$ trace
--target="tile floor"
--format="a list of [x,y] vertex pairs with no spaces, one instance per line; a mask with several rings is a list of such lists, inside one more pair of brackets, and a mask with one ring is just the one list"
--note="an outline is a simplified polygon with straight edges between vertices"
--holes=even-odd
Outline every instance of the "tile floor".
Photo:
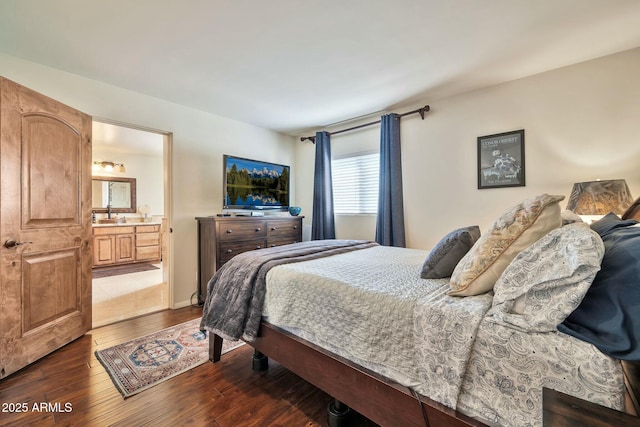
[[93,318],[92,324],[93,328],[168,308],[168,285],[163,282],[161,264],[156,264],[160,269],[95,279],[92,280]]

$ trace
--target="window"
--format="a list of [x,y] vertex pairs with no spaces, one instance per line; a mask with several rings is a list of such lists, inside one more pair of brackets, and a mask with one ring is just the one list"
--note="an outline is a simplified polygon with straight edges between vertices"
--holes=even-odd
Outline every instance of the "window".
[[378,205],[379,163],[379,153],[360,154],[332,160],[332,170],[334,209],[335,214],[376,214]]

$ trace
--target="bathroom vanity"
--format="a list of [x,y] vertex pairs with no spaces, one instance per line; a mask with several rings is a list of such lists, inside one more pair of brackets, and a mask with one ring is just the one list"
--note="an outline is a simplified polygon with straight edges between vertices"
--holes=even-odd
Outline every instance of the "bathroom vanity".
[[155,262],[161,260],[161,222],[142,222],[140,223],[110,223],[93,225],[93,266],[97,267],[140,262]]

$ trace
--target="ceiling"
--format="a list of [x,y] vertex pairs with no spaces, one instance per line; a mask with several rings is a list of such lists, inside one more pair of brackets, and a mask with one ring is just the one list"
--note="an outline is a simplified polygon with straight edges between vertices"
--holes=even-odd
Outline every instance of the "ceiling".
[[0,52],[162,99],[284,133],[295,134],[378,111],[395,110],[429,104],[438,99],[640,46],[640,0],[317,0],[134,0],[0,0]]
[[[105,153],[149,155],[147,156],[162,156],[164,147],[164,137],[162,134],[98,121],[94,120],[92,126],[92,141],[94,157],[103,155]],[[101,159],[95,160],[103,160],[112,161],[115,159]]]

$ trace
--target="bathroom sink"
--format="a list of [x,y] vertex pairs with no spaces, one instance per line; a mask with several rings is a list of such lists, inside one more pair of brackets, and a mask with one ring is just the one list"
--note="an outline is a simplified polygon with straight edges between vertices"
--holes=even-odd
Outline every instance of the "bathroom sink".
[[112,219],[100,219],[96,222],[99,224],[114,224],[118,222],[119,221],[115,218],[110,218]]

